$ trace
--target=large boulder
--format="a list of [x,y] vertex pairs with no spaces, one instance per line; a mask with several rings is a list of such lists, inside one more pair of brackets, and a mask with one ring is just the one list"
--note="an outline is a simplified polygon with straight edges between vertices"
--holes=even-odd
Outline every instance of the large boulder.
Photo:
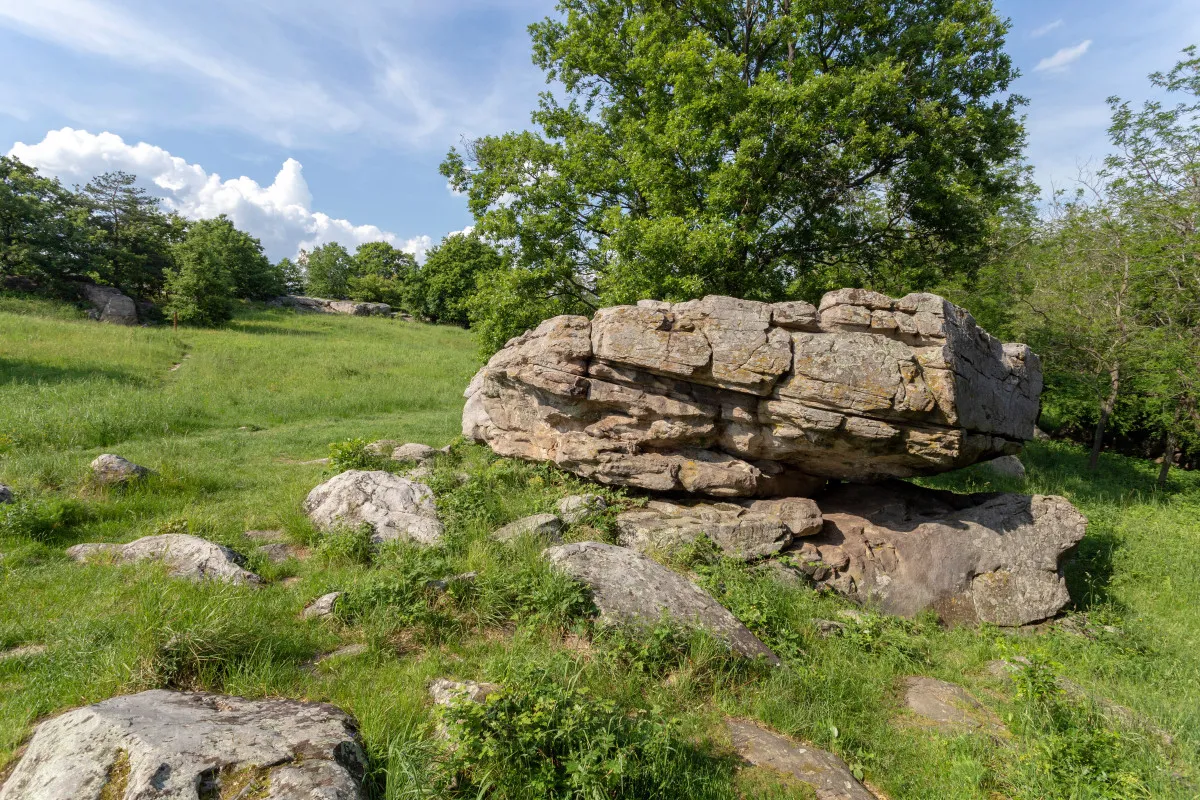
[[643,508],[624,512],[617,517],[616,524],[620,544],[642,552],[652,551],[669,552],[707,535],[730,558],[753,559],[772,555],[789,546],[795,538],[816,534],[822,529],[822,516],[815,502],[806,498],[781,498],[744,501],[739,503],[721,502],[678,503],[658,500],[651,501]]
[[806,541],[829,567],[824,583],[852,598],[874,604],[887,613],[910,616],[931,608],[947,623],[989,622],[1002,626],[1021,626],[1054,616],[1070,600],[1060,568],[1061,558],[1075,547],[1085,534],[1087,521],[1064,497],[1012,494],[959,494],[925,489],[896,481],[874,486],[844,485],[817,498],[825,520],[822,532]]
[[255,701],[221,695],[153,690],[114,698],[49,719],[39,725],[19,763],[0,790],[0,800],[87,800],[149,798],[193,800],[200,798],[251,797],[268,799],[357,800],[365,796],[361,787],[367,762],[352,719],[334,706],[278,699]]
[[422,544],[434,544],[441,540],[444,528],[438,517],[432,491],[425,484],[384,471],[362,471],[352,470],[340,474],[313,489],[305,500],[304,509],[315,525],[324,531],[338,526],[355,527],[366,523],[373,531],[372,540],[377,543],[399,540],[413,541]]
[[675,623],[686,627],[703,629],[728,642],[734,651],[751,658],[761,657],[772,664],[780,663],[778,657],[711,595],[682,576],[633,550],[597,542],[582,542],[546,548],[543,555],[557,568],[589,587],[602,620],[611,624],[651,627],[665,616]]
[[391,316],[392,310],[390,305],[382,303],[363,302],[346,300],[331,300],[327,299],[292,295],[286,295],[274,299],[276,304],[298,310],[320,313],[330,313],[345,314],[357,316]]
[[81,284],[80,289],[89,304],[94,308],[95,318],[102,322],[119,325],[132,326],[138,324],[137,308],[134,300],[113,287],[109,287],[92,284]]
[[967,311],[931,294],[912,294],[898,300],[856,289],[827,293],[818,308],[802,303],[768,304],[714,296],[675,305],[651,301],[602,309],[593,317],[559,316],[510,341],[473,379],[466,393],[462,433],[506,456],[548,462],[606,484],[725,497],[812,494],[829,478],[861,481],[935,474],[1020,450],[1022,442],[1032,436],[1042,381],[1039,361],[1024,344],[1003,344],[978,327]]
[[144,561],[161,562],[168,567],[170,575],[196,581],[214,580],[236,584],[257,585],[262,583],[261,577],[242,568],[245,559],[230,549],[202,538],[186,534],[163,534],[142,538],[126,544],[87,543],[73,546],[65,552],[75,561],[86,561],[99,557],[106,557],[121,563],[134,563]]

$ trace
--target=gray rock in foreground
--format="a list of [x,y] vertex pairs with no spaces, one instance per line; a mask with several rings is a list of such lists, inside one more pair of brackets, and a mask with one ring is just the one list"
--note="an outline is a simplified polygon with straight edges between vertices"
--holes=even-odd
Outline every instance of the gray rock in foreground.
[[150,474],[151,470],[113,454],[102,454],[93,460],[90,465],[94,482],[101,485],[115,485],[133,482],[144,478]]
[[304,509],[315,525],[324,531],[340,526],[355,527],[366,523],[373,531],[372,540],[377,543],[400,540],[412,541],[422,544],[434,544],[441,540],[443,528],[438,516],[432,492],[427,485],[384,471],[362,471],[352,470],[340,474],[313,489],[305,500]]
[[704,629],[729,643],[734,651],[751,658],[762,657],[771,664],[780,664],[778,657],[712,596],[682,576],[633,550],[596,542],[583,542],[547,548],[543,554],[552,564],[591,589],[593,599],[603,621],[613,624],[631,624],[647,627],[657,624],[665,614],[673,622],[685,627]]
[[728,719],[726,723],[735,749],[741,757],[753,765],[770,769],[788,775],[811,786],[819,800],[877,800],[875,795],[857,780],[846,763],[838,756],[805,744],[801,744],[747,721]]
[[827,293],[819,308],[795,303],[772,305],[717,296],[672,305],[653,301],[598,310],[593,318],[560,315],[507,343],[470,382],[463,414],[463,436],[487,444],[500,455],[548,462],[601,483],[722,497],[806,495],[818,491],[826,478],[867,480],[937,474],[1018,450],[1033,433],[1042,381],[1039,360],[1025,345],[1003,344],[978,327],[967,311],[931,294],[912,294],[898,300],[858,289]]
[[448,707],[460,700],[476,703],[484,703],[489,696],[499,693],[502,689],[500,685],[488,682],[464,681],[455,681],[445,678],[437,678],[429,685],[429,693],[434,703],[440,706]]
[[575,524],[582,521],[591,515],[602,512],[608,508],[608,503],[602,495],[596,494],[567,495],[556,504],[558,512],[563,521],[569,524]]
[[104,797],[174,800],[196,800],[200,797],[227,797],[230,784],[254,779],[266,792],[251,795],[269,800],[361,800],[366,761],[352,718],[333,706],[285,700],[254,701],[221,695],[155,690],[117,697],[55,717],[38,726],[23,757],[0,791],[0,800],[99,800]]
[[341,591],[334,591],[321,596],[313,601],[304,608],[301,614],[302,618],[307,619],[322,618],[332,615],[336,604],[343,594]]
[[186,534],[164,534],[142,538],[126,544],[82,544],[71,547],[66,552],[69,557],[77,561],[85,561],[103,554],[120,563],[132,563],[142,561],[158,561],[168,566],[170,575],[195,581],[214,580],[237,584],[257,585],[263,583],[259,576],[244,569],[242,557],[228,548],[198,537]]
[[995,474],[1001,477],[1023,480],[1026,476],[1026,470],[1023,464],[1017,456],[1013,455],[1000,457],[984,463],[983,466],[986,470]]
[[530,536],[554,543],[562,542],[562,532],[565,528],[564,522],[557,516],[553,514],[536,514],[515,521],[496,530],[491,534],[494,539],[503,542],[512,542],[524,536]]
[[701,536],[708,536],[728,557],[748,559],[770,556],[789,546],[794,538],[810,536],[822,530],[822,517],[817,504],[807,498],[784,498],[737,502],[685,504],[654,500],[643,508],[624,512],[616,518],[620,544],[642,552],[653,550],[667,552],[694,542]]
[[125,295],[116,288],[89,284],[81,284],[80,289],[88,302],[93,308],[95,312],[95,318],[102,322],[119,325],[129,326],[138,325],[137,308],[133,299]]
[[0,484],[0,504],[12,503],[14,499],[13,493],[10,487],[4,484]]
[[1061,560],[1085,535],[1087,521],[1064,497],[1012,494],[961,494],[923,489],[906,483],[892,482],[876,486],[841,486],[818,498],[826,523],[820,535],[806,541],[832,563],[825,584],[854,599],[878,605],[884,612],[909,617],[931,608],[947,623],[989,622],[1002,626],[1020,626],[1055,616],[1070,599],[1060,567]]

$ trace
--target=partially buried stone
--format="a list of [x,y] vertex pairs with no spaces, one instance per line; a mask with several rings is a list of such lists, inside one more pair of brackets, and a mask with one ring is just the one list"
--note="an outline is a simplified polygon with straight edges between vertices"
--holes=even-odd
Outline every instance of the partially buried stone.
[[511,542],[525,536],[538,538],[551,543],[558,543],[562,541],[562,532],[565,526],[560,518],[552,514],[538,514],[523,518],[502,527],[492,533],[492,538],[502,542]]
[[341,597],[343,593],[339,591],[334,591],[321,596],[312,602],[303,609],[301,616],[305,619],[311,619],[327,617],[333,614],[334,609],[338,601]]
[[817,505],[811,500],[803,498],[780,499],[717,503],[695,503],[683,504],[657,500],[651,501],[643,508],[622,513],[617,517],[616,524],[620,543],[642,552],[653,550],[670,552],[693,542],[706,535],[730,557],[748,560],[772,555],[789,546],[794,538],[809,536],[821,530],[822,518]]
[[596,494],[582,494],[564,497],[557,503],[557,509],[562,520],[569,524],[575,524],[582,521],[591,515],[602,512],[607,509],[608,503],[602,495]]
[[9,486],[0,483],[0,504],[12,503],[14,498],[13,493]]
[[400,540],[430,545],[441,541],[444,528],[439,519],[432,492],[425,484],[384,471],[351,471],[342,473],[313,489],[305,500],[304,507],[313,523],[321,530],[329,530],[338,526],[353,527],[366,524],[373,530],[372,541],[377,543]]
[[798,743],[751,722],[728,718],[726,722],[735,749],[741,757],[753,765],[770,769],[790,776],[811,786],[819,800],[876,800],[876,796],[860,783],[846,763],[838,756],[803,743]]
[[223,546],[198,537],[186,534],[164,534],[142,538],[126,544],[89,543],[72,546],[65,553],[75,561],[85,561],[100,557],[108,557],[120,563],[132,563],[144,561],[160,562],[168,567],[170,575],[195,581],[218,581],[236,584],[258,585],[263,582],[259,576],[244,569],[242,556]]
[[117,485],[137,481],[150,474],[150,470],[114,454],[102,454],[92,461],[90,465],[94,482],[101,485]]
[[163,798],[232,797],[247,780],[269,787],[269,793],[252,795],[267,798],[310,798],[314,800],[360,800],[367,763],[352,717],[330,705],[277,699],[253,700],[214,694],[154,690],[116,697],[48,719],[37,727],[21,759],[0,790],[0,800],[107,800],[111,798]]
[[960,686],[928,677],[918,676],[906,678],[903,683],[905,706],[925,723],[937,729],[951,734],[977,732],[998,736],[1004,733],[1003,726],[995,715]]
[[391,459],[398,461],[412,461],[421,462],[426,461],[436,456],[439,451],[427,445],[419,443],[408,443],[395,447],[391,453]]

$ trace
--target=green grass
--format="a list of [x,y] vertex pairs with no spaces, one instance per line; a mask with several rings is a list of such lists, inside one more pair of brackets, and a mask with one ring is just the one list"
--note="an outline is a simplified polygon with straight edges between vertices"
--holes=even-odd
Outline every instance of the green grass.
[[[1085,472],[1085,454],[1064,445],[1035,443],[1023,455],[1031,475],[1024,485],[990,479],[978,468],[924,482],[961,490],[1001,489],[1065,494],[1090,518],[1089,535],[1067,570],[1081,636],[1053,623],[1030,631],[942,628],[931,619],[903,620],[872,614],[842,637],[821,638],[811,620],[832,617],[848,603],[774,580],[698,549],[680,562],[786,659],[784,668],[770,669],[734,658],[710,638],[661,628],[647,635],[597,629],[580,588],[545,568],[534,541],[500,546],[486,535],[501,523],[544,510],[585,484],[549,467],[508,461],[461,442],[437,462],[432,482],[448,529],[443,548],[393,547],[365,557],[352,536],[319,538],[299,510],[306,492],[330,474],[316,460],[344,440],[386,438],[443,446],[457,436],[462,389],[476,367],[474,342],[461,330],[391,321],[244,309],[231,327],[219,331],[115,328],[89,322],[67,307],[0,296],[0,480],[13,486],[21,503],[0,518],[0,647],[47,644],[46,653],[0,662],[0,771],[40,718],[64,709],[149,687],[201,688],[248,696],[283,696],[332,702],[358,717],[373,769],[371,791],[379,798],[532,796],[613,797],[800,798],[812,794],[765,770],[739,770],[720,723],[726,714],[751,717],[838,753],[891,798],[1193,798],[1200,789],[1200,475],[1176,475],[1166,493],[1153,491],[1154,465],[1107,456],[1096,474]],[[251,552],[245,530],[281,527],[296,542],[315,545],[312,559],[278,566],[250,560],[269,583],[263,589],[188,584],[145,566],[76,565],[62,551],[81,541],[127,541],[156,532],[184,530]],[[998,714],[1010,732],[998,742],[976,735],[941,737],[899,712],[897,681],[917,673],[962,683]],[[501,682],[510,693],[460,732],[468,765],[441,749],[425,686],[438,676]],[[86,484],[87,464],[99,452],[116,452],[158,472],[136,489],[99,491]],[[335,588],[347,592],[332,621],[300,621],[297,614],[309,600]],[[1019,655],[1036,665],[1010,682],[986,674],[987,660]],[[1055,676],[1134,711],[1118,718],[1099,704],[1054,690]],[[609,537],[611,513],[568,530],[571,539]],[[480,573],[476,582],[432,592],[426,582],[469,570]],[[349,643],[365,643],[366,653],[311,665],[313,658]]]

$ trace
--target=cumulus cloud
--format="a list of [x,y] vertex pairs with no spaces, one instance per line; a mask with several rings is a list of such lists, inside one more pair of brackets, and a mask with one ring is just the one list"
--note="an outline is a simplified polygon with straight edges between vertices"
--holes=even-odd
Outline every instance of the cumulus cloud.
[[225,213],[240,228],[259,238],[272,259],[295,255],[300,248],[309,249],[335,240],[352,250],[364,242],[385,241],[423,260],[425,252],[435,244],[427,234],[404,240],[393,233],[368,224],[359,225],[313,210],[313,198],[297,159],[286,160],[270,185],[264,186],[247,176],[225,179],[145,141],[132,146],[115,134],[107,132],[95,134],[69,127],[47,133],[43,140],[34,144],[16,143],[8,154],[68,183],[84,183],[102,172],[121,170],[137,175],[155,195],[161,196],[166,207],[190,219],[209,218]]
[[1064,21],[1063,19],[1058,19],[1041,26],[1033,30],[1030,35],[1034,38],[1039,38],[1057,29],[1063,25]]
[[1069,65],[1080,59],[1089,50],[1092,40],[1088,39],[1074,46],[1060,49],[1052,55],[1039,61],[1033,70],[1038,71],[1056,71],[1064,69]]

